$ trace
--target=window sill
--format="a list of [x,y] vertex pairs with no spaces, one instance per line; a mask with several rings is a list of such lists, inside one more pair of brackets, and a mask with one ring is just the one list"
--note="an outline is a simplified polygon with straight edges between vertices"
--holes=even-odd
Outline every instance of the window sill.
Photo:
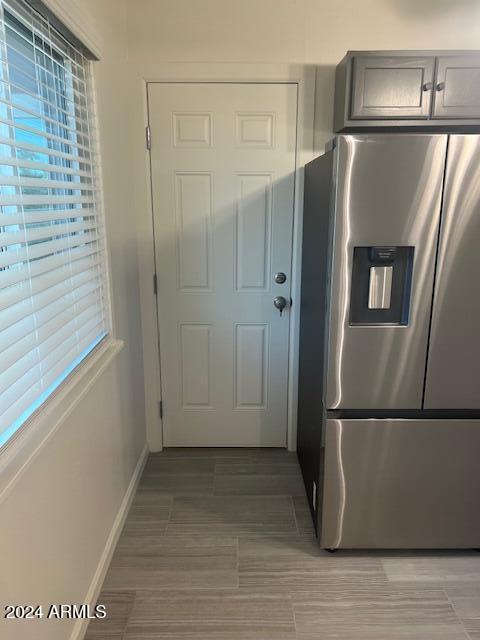
[[25,428],[20,430],[3,448],[0,452],[0,501],[14,484],[32,460],[62,425],[64,421],[93,385],[99,377],[123,348],[125,342],[110,338],[85,360],[82,364],[43,405]]

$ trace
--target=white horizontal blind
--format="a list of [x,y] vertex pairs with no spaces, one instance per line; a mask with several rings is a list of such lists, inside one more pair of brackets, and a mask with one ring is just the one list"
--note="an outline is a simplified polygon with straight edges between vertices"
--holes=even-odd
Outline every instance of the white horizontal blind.
[[105,260],[104,231],[96,174],[97,164],[90,104],[90,63],[23,0],[0,0],[0,447],[6,442],[68,375],[109,332],[110,320]]

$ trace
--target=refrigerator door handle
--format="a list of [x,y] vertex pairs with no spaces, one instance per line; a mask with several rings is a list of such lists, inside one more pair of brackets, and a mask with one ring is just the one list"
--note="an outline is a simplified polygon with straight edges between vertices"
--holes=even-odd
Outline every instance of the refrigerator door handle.
[[369,288],[368,307],[370,309],[389,309],[391,304],[392,283],[393,271],[393,266],[372,266],[370,269]]

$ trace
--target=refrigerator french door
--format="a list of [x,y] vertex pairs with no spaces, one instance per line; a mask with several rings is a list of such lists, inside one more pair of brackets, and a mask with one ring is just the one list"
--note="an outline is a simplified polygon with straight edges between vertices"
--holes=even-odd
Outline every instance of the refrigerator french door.
[[306,166],[302,272],[298,431],[298,453],[320,544],[327,548],[455,548],[480,546],[480,464],[480,297],[475,291],[480,272],[480,137],[473,135],[380,134],[336,137],[332,149]]

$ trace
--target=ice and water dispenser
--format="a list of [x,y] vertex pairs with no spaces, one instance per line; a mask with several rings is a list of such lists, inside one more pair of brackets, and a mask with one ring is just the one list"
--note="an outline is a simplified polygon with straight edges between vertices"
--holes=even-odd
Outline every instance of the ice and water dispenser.
[[371,246],[371,247],[354,247],[351,299],[350,308],[350,325],[407,325],[408,321],[414,248],[410,246]]

